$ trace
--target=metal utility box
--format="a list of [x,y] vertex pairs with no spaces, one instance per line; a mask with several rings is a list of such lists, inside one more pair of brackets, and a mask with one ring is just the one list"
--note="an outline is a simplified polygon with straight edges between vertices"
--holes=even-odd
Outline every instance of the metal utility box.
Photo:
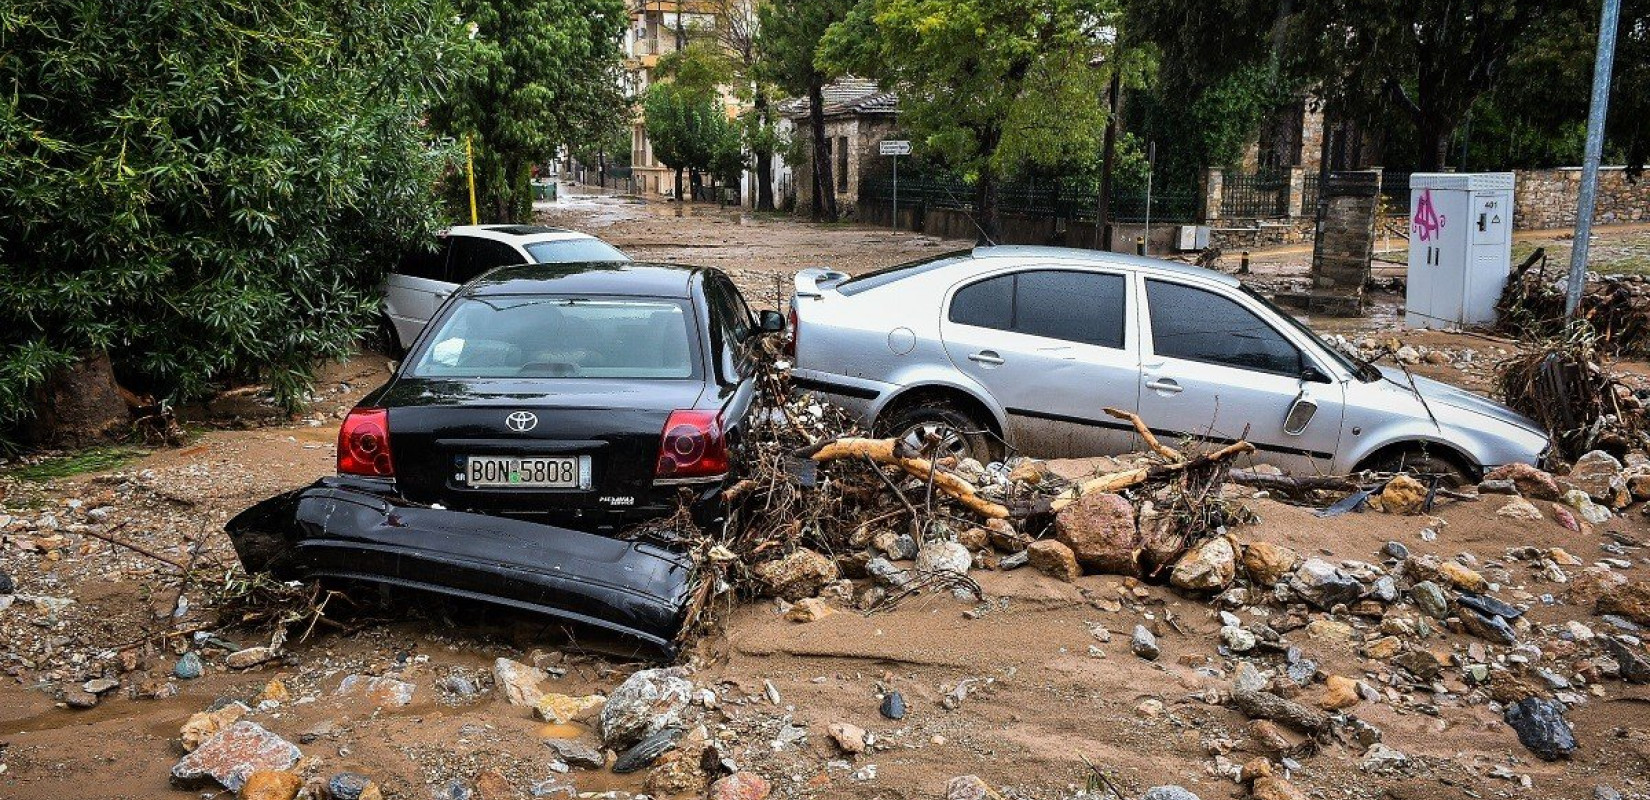
[[1509,173],[1416,173],[1410,176],[1409,251],[1405,320],[1412,327],[1435,328],[1489,324],[1496,320],[1495,306],[1509,277],[1514,185],[1514,174]]
[[1210,226],[1184,225],[1177,228],[1176,249],[1180,251],[1201,251],[1209,246]]

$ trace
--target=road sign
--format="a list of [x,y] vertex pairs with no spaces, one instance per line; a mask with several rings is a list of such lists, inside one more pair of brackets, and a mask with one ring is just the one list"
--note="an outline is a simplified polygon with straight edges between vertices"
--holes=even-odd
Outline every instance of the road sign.
[[880,142],[880,155],[891,156],[909,155],[911,152],[911,143],[907,140],[884,140]]

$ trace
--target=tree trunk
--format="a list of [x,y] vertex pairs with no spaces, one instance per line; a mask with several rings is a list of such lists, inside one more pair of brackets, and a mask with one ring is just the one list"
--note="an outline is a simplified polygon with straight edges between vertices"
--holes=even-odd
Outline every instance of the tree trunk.
[[605,153],[605,148],[598,150],[598,183],[601,188],[606,188],[605,179],[606,168]]
[[698,201],[701,195],[701,191],[703,184],[703,176],[697,167],[689,167],[689,197],[694,201]]
[[980,231],[976,245],[994,245],[1000,240],[999,193],[998,177],[992,169],[981,169],[976,190],[976,221]]
[[826,138],[823,108],[822,78],[816,75],[809,88],[810,108],[810,126],[813,142],[813,207],[810,214],[813,221],[836,221],[838,216],[834,185],[830,141]]
[[683,196],[684,182],[684,168],[679,166],[675,168],[674,181],[674,198],[678,203],[684,200]]
[[1428,118],[1417,120],[1418,143],[1420,144],[1418,171],[1429,172],[1441,171],[1446,167],[1449,142],[1453,129],[1453,125],[1438,119]]
[[[773,153],[771,149],[763,148],[755,151],[757,183],[757,194],[755,210],[772,212],[775,208],[772,183],[772,161]],[[768,101],[765,91],[757,90],[753,102],[757,117],[759,129],[765,133],[769,124],[769,114]]]
[[80,361],[54,373],[35,391],[35,422],[21,429],[21,437],[30,444],[81,447],[103,442],[125,431],[130,423],[129,410],[115,381],[110,360],[106,352],[92,352],[84,355]]
[[1120,68],[1114,67],[1108,90],[1108,118],[1103,140],[1102,169],[1097,198],[1096,230],[1100,250],[1109,251],[1113,248],[1113,235],[1110,223],[1110,201],[1116,144],[1117,124],[1120,94]]

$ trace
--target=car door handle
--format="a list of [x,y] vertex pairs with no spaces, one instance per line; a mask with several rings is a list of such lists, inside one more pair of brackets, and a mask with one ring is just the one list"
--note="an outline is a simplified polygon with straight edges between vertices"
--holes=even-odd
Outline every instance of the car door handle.
[[990,365],[1001,365],[1005,361],[994,351],[988,350],[984,350],[977,353],[970,354],[967,358],[978,363]]
[[1178,393],[1184,390],[1175,380],[1164,378],[1147,382],[1145,385],[1148,389],[1170,393]]

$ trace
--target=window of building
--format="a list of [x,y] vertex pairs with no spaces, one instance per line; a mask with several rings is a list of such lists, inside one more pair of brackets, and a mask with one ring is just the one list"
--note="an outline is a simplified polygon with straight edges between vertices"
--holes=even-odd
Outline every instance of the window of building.
[[837,192],[847,192],[849,187],[849,150],[847,137],[838,137],[836,141],[836,167],[837,171],[836,188]]

